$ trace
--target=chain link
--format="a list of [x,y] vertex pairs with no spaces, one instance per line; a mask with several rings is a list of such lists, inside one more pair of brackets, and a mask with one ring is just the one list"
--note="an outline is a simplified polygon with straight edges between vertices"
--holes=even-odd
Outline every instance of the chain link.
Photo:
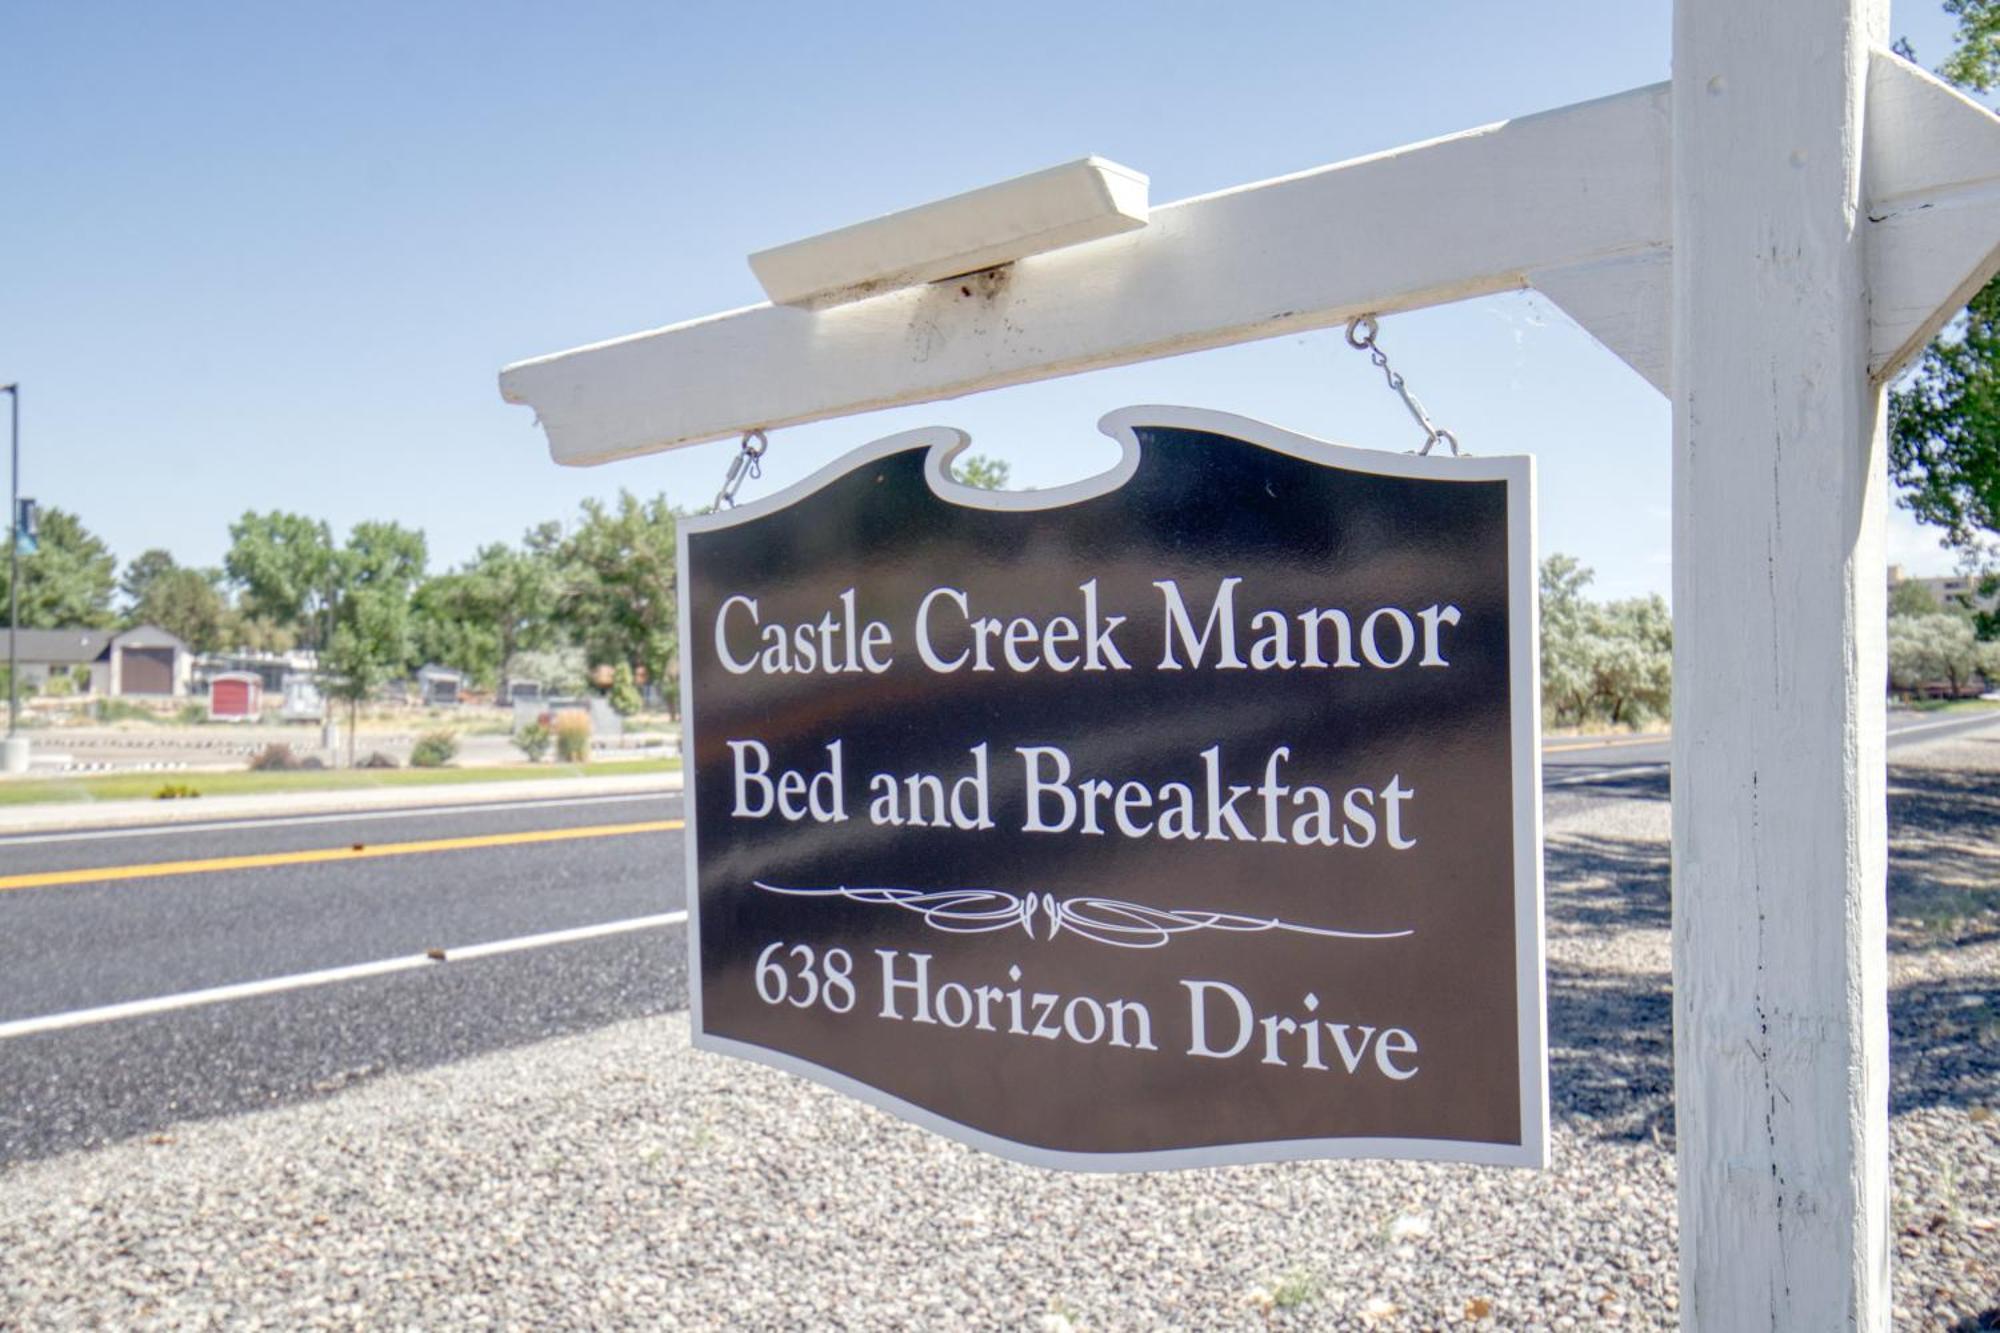
[[743,434],[739,452],[732,460],[712,508],[717,511],[735,507],[737,493],[745,479],[761,478],[761,459],[769,447],[764,430],[750,430]]
[[1371,313],[1350,320],[1345,334],[1349,347],[1368,352],[1373,365],[1382,370],[1389,388],[1397,393],[1415,421],[1424,432],[1426,438],[1421,448],[1415,451],[1420,456],[1427,456],[1439,442],[1449,445],[1453,457],[1463,456],[1457,438],[1451,431],[1435,426],[1421,404],[1407,386],[1403,376],[1391,368],[1388,358],[1375,342],[1378,329],[1377,317]]

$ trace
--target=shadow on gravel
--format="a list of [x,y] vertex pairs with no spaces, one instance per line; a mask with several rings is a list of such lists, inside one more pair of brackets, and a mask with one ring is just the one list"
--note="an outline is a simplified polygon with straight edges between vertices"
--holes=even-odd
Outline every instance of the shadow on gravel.
[[[1889,774],[1889,811],[1892,846],[1889,873],[1890,916],[1898,923],[1901,947],[1949,947],[2000,938],[2000,771],[1945,771],[1892,767]],[[1913,923],[1925,937],[1911,938],[1907,927]]]
[[1644,928],[1670,928],[1670,859],[1666,845],[1657,842],[1568,833],[1550,838],[1545,853],[1550,933],[1581,934]]
[[[1659,842],[1570,833],[1550,838],[1547,855],[1552,1116],[1579,1131],[1611,1140],[1667,1139],[1673,1132],[1671,986],[1663,970],[1633,972],[1631,955],[1614,953],[1620,932],[1667,932],[1671,924],[1669,849]],[[1917,926],[1899,930],[1892,946],[1897,952],[1962,948],[2000,937],[2000,773],[1896,768],[1890,773],[1890,916]],[[1897,987],[1890,993],[1892,1113],[1942,1105],[1969,1106],[2000,1104],[2000,977],[1988,975]]]

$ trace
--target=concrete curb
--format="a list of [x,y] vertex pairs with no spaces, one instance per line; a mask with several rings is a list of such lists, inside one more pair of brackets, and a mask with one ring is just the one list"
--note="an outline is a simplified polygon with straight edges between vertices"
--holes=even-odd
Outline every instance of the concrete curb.
[[25,833],[176,824],[308,814],[359,812],[386,809],[441,807],[598,796],[678,793],[684,784],[680,773],[652,773],[598,777],[534,780],[209,797],[187,800],[133,800],[53,803],[0,808],[0,836]]

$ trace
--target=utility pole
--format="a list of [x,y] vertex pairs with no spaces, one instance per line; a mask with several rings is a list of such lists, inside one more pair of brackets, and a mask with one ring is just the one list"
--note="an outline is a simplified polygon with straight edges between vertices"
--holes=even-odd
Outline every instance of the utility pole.
[[27,770],[29,754],[28,740],[18,735],[19,693],[18,655],[21,517],[20,506],[19,383],[11,383],[0,387],[10,397],[11,486],[9,513],[9,542],[10,580],[9,584],[8,727],[4,744],[0,744],[0,773],[18,773]]

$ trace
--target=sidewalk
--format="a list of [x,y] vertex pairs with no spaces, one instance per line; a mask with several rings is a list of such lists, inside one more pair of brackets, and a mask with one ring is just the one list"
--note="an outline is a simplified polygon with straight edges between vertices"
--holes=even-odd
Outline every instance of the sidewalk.
[[551,799],[651,793],[679,793],[683,784],[680,772],[536,780],[207,797],[188,800],[144,799],[0,807],[0,837],[22,833],[204,822],[308,814],[357,812],[395,808],[442,807]]

